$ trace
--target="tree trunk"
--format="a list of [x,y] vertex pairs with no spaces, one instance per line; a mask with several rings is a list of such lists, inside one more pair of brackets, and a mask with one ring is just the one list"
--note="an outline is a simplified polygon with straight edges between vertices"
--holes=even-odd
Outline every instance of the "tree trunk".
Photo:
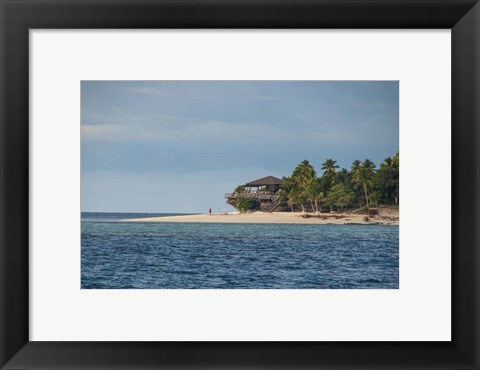
[[318,213],[319,213],[318,205],[318,201],[316,199],[315,202],[315,212]]
[[369,206],[369,202],[368,198],[367,187],[365,183],[364,185],[364,190],[366,199],[366,203],[367,207]]
[[304,203],[302,202],[301,204],[302,208],[302,212],[306,213],[305,212]]

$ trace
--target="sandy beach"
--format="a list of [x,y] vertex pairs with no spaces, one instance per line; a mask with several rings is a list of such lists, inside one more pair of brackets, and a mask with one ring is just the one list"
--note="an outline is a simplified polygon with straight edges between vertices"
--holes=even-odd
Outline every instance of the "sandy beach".
[[338,213],[324,213],[320,214],[297,212],[261,212],[245,213],[232,212],[228,213],[207,215],[209,214],[205,214],[178,216],[156,217],[124,220],[128,222],[181,222],[204,223],[251,223],[274,224],[349,224],[382,225],[399,225],[398,215],[387,215],[369,216],[367,221],[364,214]]

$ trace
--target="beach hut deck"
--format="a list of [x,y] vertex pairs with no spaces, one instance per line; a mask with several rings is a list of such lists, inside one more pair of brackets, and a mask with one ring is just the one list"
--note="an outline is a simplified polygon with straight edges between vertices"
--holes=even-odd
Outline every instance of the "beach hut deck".
[[274,209],[278,208],[279,203],[277,194],[283,181],[283,180],[272,176],[268,176],[263,178],[249,182],[242,186],[237,191],[230,193],[225,193],[225,198],[227,199],[227,203],[235,207],[239,198],[250,198],[255,200],[259,205],[260,210],[270,211]]
[[243,191],[245,192],[231,193],[225,193],[225,198],[230,199],[236,199],[242,197],[256,198],[262,200],[273,200],[275,197],[275,192],[271,191]]

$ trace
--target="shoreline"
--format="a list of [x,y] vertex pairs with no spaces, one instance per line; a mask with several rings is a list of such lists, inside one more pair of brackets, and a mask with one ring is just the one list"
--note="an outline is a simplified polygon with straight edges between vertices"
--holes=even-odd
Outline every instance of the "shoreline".
[[124,222],[155,222],[166,223],[170,222],[177,223],[181,222],[186,223],[244,223],[267,224],[315,224],[356,225],[388,225],[399,226],[399,221],[398,214],[395,216],[368,216],[368,221],[364,218],[367,216],[363,214],[343,213],[323,213],[317,214],[313,213],[293,212],[274,212],[270,213],[257,211],[252,213],[244,213],[232,212],[220,214],[205,214],[178,216],[152,217],[122,220]]

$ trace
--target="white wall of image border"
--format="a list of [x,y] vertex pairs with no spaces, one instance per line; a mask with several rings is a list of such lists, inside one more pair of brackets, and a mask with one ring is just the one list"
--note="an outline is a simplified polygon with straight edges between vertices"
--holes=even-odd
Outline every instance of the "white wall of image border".
[[[294,341],[447,341],[451,339],[450,170],[451,140],[450,99],[450,30],[368,31],[293,30],[275,31],[160,30],[156,31],[32,30],[30,34],[31,56],[31,154],[30,327],[30,341],[181,341],[185,340]],[[80,290],[80,80],[400,80],[401,209],[400,214],[400,289],[386,290]]]

